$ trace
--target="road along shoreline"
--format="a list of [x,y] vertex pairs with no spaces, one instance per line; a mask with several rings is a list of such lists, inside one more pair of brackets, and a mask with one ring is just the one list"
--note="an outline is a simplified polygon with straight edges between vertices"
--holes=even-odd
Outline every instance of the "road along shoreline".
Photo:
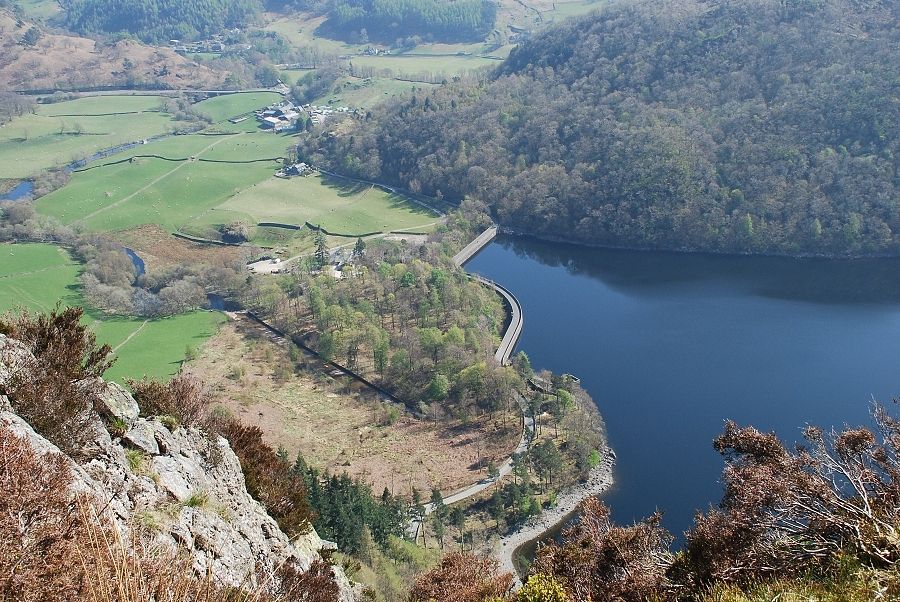
[[544,539],[547,533],[575,518],[575,513],[583,500],[604,494],[613,485],[613,470],[615,463],[615,454],[609,447],[600,450],[602,458],[598,466],[592,469],[587,480],[565,489],[557,495],[556,505],[528,519],[509,533],[500,537],[495,544],[491,554],[498,560],[501,571],[512,573],[515,577],[517,587],[521,585],[520,576],[514,560],[523,547],[538,540]]
[[[527,520],[509,533],[500,537],[493,548],[492,555],[498,560],[501,570],[510,572],[516,577],[516,587],[522,585],[515,564],[515,558],[522,547],[544,537],[550,531],[573,518],[578,506],[587,498],[601,495],[613,485],[613,473],[616,457],[612,449],[605,445],[603,449],[598,450],[601,454],[601,462],[589,472],[587,480],[560,491],[554,506]],[[523,328],[523,311],[520,303],[513,293],[495,282],[470,272],[470,276],[502,296],[510,312],[510,320],[495,357],[502,364],[507,364]],[[489,244],[498,234],[498,226],[491,226],[472,241],[454,257],[454,262],[461,268]],[[533,439],[534,425],[533,417],[528,417],[525,404],[521,403],[526,433],[530,425],[531,432],[529,443]]]

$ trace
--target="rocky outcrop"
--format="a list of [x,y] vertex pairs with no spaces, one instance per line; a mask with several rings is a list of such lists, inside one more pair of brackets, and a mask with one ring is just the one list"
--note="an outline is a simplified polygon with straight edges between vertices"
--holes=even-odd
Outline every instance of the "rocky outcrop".
[[105,382],[101,378],[90,384],[97,393],[99,410],[106,418],[120,421],[127,428],[133,426],[139,417],[139,407],[128,391],[116,383],[112,382]]
[[[102,401],[100,411],[126,425],[122,438],[113,438],[105,428],[97,428],[90,459],[79,462],[69,459],[76,490],[90,493],[124,532],[140,525],[148,529],[156,543],[187,551],[198,575],[212,574],[220,584],[238,586],[253,582],[261,575],[272,575],[285,562],[305,571],[320,555],[320,550],[333,548],[333,544],[320,539],[314,530],[292,541],[280,529],[277,523],[247,491],[239,460],[225,439],[210,436],[195,428],[187,428],[139,417],[137,404],[126,389],[100,380],[91,383]],[[11,429],[41,454],[64,454],[7,407],[0,406],[0,427]],[[7,382],[17,363],[30,358],[26,348],[0,334],[0,387]],[[342,602],[356,599],[354,590],[339,566],[334,568],[335,578],[340,587]]]
[[32,356],[25,345],[18,341],[10,338],[4,335],[0,335],[0,391],[10,382],[17,370],[21,368]]

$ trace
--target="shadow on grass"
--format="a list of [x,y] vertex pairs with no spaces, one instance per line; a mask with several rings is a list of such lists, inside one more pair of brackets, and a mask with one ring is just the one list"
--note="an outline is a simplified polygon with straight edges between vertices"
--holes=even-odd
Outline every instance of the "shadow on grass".
[[387,194],[388,207],[392,210],[401,210],[418,215],[438,218],[434,212],[415,202],[412,198],[401,193],[389,192],[371,184],[333,176],[321,173],[321,181],[324,186],[336,190],[336,194],[341,197],[348,197],[360,194],[373,187],[379,191]]
[[350,197],[361,193],[372,186],[371,184],[362,183],[342,178],[339,178],[324,174],[320,178],[323,185],[336,191],[337,196],[344,197]]

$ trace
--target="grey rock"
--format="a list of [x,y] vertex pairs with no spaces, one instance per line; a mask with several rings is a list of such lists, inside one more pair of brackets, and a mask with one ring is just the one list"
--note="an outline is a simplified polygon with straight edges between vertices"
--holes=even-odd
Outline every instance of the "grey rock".
[[4,386],[9,383],[17,371],[26,365],[26,363],[33,359],[33,356],[26,346],[20,342],[4,335],[0,335],[0,386]]
[[[91,435],[95,453],[80,464],[69,458],[75,489],[89,494],[104,508],[121,531],[126,534],[136,524],[153,524],[153,543],[186,551],[198,576],[204,577],[211,571],[218,583],[238,587],[250,584],[273,585],[277,568],[285,563],[305,571],[331,544],[322,540],[314,530],[293,540],[287,537],[259,503],[248,494],[239,461],[226,440],[209,436],[196,429],[183,427],[170,431],[157,420],[139,419],[133,399],[122,388],[96,382],[102,398],[110,399],[111,414],[130,421],[130,427],[122,441],[113,440],[104,429]],[[35,432],[26,422],[13,413],[0,411],[0,428],[8,428],[28,441],[38,453],[62,454],[58,448]],[[341,602],[359,600],[359,588],[350,582],[340,567],[332,567],[341,592]],[[139,449],[151,456],[136,470],[129,465],[125,445]],[[21,360],[20,349],[4,337],[0,342],[0,358],[14,355]],[[203,498],[187,503],[193,494],[203,494]],[[265,579],[257,583],[259,574]]]
[[182,502],[188,499],[192,493],[192,489],[191,485],[183,475],[183,464],[176,459],[169,456],[158,456],[153,458],[151,464],[153,473],[157,475],[156,481],[158,486],[172,497],[176,501]]
[[112,418],[121,420],[125,423],[126,427],[131,427],[135,422],[139,415],[139,408],[137,403],[129,392],[116,383],[103,381],[99,378],[96,390],[101,407],[101,412],[105,414],[107,418]]
[[123,442],[145,453],[152,455],[158,455],[160,450],[155,437],[155,433],[153,427],[146,421],[142,420],[138,420],[125,434],[122,438]]

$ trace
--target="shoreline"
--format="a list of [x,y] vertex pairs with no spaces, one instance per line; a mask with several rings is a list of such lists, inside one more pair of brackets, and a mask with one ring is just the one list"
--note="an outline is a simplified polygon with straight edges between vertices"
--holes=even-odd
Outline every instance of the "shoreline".
[[697,249],[689,247],[674,248],[632,245],[617,245],[609,243],[598,243],[574,240],[563,237],[541,234],[518,230],[507,226],[498,225],[498,235],[504,235],[513,237],[586,249],[596,249],[620,251],[629,251],[645,253],[667,253],[689,255],[700,255],[734,257],[762,257],[795,260],[847,261],[856,261],[890,259],[900,258],[899,254],[884,253],[856,255],[839,255],[824,253],[801,253],[746,251],[703,249]]
[[513,573],[517,587],[521,586],[521,577],[516,569],[514,560],[520,548],[543,537],[550,531],[570,520],[583,500],[604,494],[614,483],[613,470],[616,460],[615,454],[610,447],[605,446],[602,451],[603,455],[599,465],[592,470],[587,480],[572,486],[559,493],[556,505],[527,520],[511,532],[503,536],[494,544],[491,554],[499,562],[501,571]]
[[[613,471],[616,460],[615,453],[608,444],[608,439],[604,436],[605,443],[599,450],[602,454],[600,464],[591,470],[586,481],[575,484],[559,492],[556,499],[556,505],[528,519],[511,532],[500,537],[492,547],[491,555],[498,560],[501,571],[511,573],[514,577],[515,588],[522,586],[521,578],[515,566],[516,553],[524,546],[543,537],[556,528],[572,519],[582,501],[588,498],[601,495],[607,491],[614,482]],[[504,333],[496,358],[501,365],[506,365],[513,349],[517,345],[523,322],[522,316],[524,312],[517,298],[502,286],[477,274],[465,270],[465,265],[491,243],[504,230],[494,224],[471,241],[453,257],[454,263],[467,274],[503,297],[509,305],[511,312],[511,322]],[[603,420],[595,401],[591,400],[590,412],[594,412],[599,420],[601,431],[605,431]],[[523,419],[527,421],[527,414],[523,405]],[[523,441],[527,440],[523,431]],[[512,331],[513,337],[507,340]],[[534,433],[532,424],[532,439]]]

